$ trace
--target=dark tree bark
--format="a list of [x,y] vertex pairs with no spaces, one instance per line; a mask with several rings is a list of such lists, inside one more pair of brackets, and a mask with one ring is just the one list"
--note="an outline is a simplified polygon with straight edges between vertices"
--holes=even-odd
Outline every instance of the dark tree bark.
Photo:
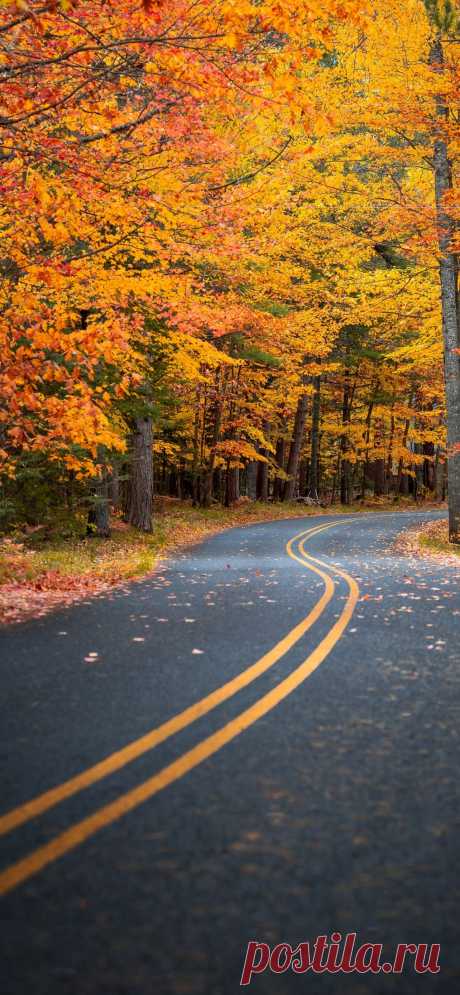
[[152,419],[148,417],[135,419],[134,431],[132,436],[131,473],[128,512],[127,518],[130,524],[146,532],[150,532],[152,528],[153,498],[153,465],[152,446],[153,442]]
[[196,387],[196,399],[194,427],[193,450],[192,475],[192,500],[193,506],[199,505],[200,495],[199,464],[199,444],[201,417],[201,397],[200,386]]
[[[457,351],[459,344],[458,269],[456,257],[451,250],[452,237],[454,233],[454,223],[445,208],[445,197],[452,188],[452,172],[446,136],[446,126],[448,122],[448,109],[441,93],[436,95],[436,105],[438,124],[434,145],[434,172],[438,241],[441,254],[440,265],[440,276],[444,347],[444,367],[447,415],[448,504],[449,508],[449,537],[451,542],[460,543],[460,357]],[[429,62],[434,71],[439,74],[444,72],[444,55],[441,40],[438,35],[431,47]]]
[[300,461],[299,470],[299,496],[303,497],[307,495],[308,489],[309,463],[308,459],[305,458]]
[[88,515],[87,535],[91,537],[109,538],[111,534],[110,523],[110,512],[107,477],[103,477],[95,486],[93,490],[93,502],[90,508]]
[[268,500],[268,467],[267,463],[260,461],[258,465],[257,476],[257,500],[265,502]]
[[385,491],[385,462],[384,458],[380,458],[373,461],[374,485],[374,496],[383,496]]
[[233,467],[227,466],[226,479],[225,506],[230,507],[239,500],[240,495],[239,486],[239,467]]
[[176,495],[179,500],[182,500],[183,496],[184,484],[184,466],[182,458],[179,462],[179,466],[177,472]]
[[213,476],[213,498],[223,505],[224,497],[224,488],[223,479],[224,473],[221,468],[215,468]]
[[369,403],[366,419],[366,425],[365,444],[366,448],[362,474],[362,498],[364,501],[366,491],[369,481],[369,448],[371,429],[373,408],[374,406],[374,397],[372,397]]
[[[350,445],[347,433],[344,431],[341,440],[341,467],[340,490],[340,499],[342,504],[349,505],[352,499],[351,489],[352,475],[350,462],[346,455],[349,449]],[[345,429],[349,425],[351,418],[351,392],[349,376],[348,370],[345,375],[345,380],[343,393],[342,412],[342,424]]]
[[399,484],[398,491],[397,493],[404,496],[408,496],[410,492],[410,479],[407,473],[402,473]]
[[333,505],[335,502],[336,496],[340,475],[340,471],[341,457],[339,452],[333,479],[330,504]]
[[[285,458],[286,452],[286,441],[283,437],[279,437],[277,441],[276,452],[275,458],[277,466],[284,471]],[[282,493],[284,484],[282,478],[278,477],[275,477],[273,491],[273,499],[276,501],[280,501],[282,497]]]
[[298,401],[287,467],[287,473],[289,478],[286,482],[284,492],[284,500],[292,500],[295,493],[300,455],[304,438],[307,409],[307,394],[302,394]]
[[385,495],[389,494],[393,484],[393,480],[394,480],[392,471],[393,463],[393,448],[395,428],[395,421],[393,413],[391,416],[390,433],[386,466],[384,487]]
[[321,377],[317,376],[313,378],[314,389],[312,411],[311,441],[309,485],[308,489],[310,496],[316,499],[319,497],[319,490],[320,486],[319,471],[320,435],[321,395]]
[[425,457],[423,467],[423,481],[424,485],[427,490],[433,491],[435,487],[434,458],[434,442],[425,442],[423,445],[423,453]]
[[212,498],[214,471],[217,444],[220,438],[222,415],[222,401],[220,393],[220,371],[216,372],[216,397],[213,405],[212,414],[212,433],[210,443],[210,453],[204,477],[201,501],[203,507],[209,507],[211,503]]
[[119,468],[117,463],[113,461],[112,469],[109,480],[109,496],[113,507],[117,508],[120,504],[120,491]]
[[[403,474],[403,458],[401,457],[399,461],[397,477],[395,488],[395,496],[398,497],[400,493],[406,496],[409,492],[409,480],[407,474]],[[402,443],[405,448],[407,442],[410,425],[410,418],[406,418],[403,434]],[[409,408],[411,408],[414,401],[414,393],[411,393],[408,404]]]
[[[87,535],[91,537],[108,538],[111,536],[110,522],[109,482],[106,468],[102,465],[100,475],[94,482],[92,489],[92,500],[88,514],[87,531]],[[101,452],[98,452],[98,459],[99,463],[103,464],[103,457]]]
[[[257,471],[257,499],[266,502],[268,499],[268,464],[263,461],[259,461]],[[270,432],[270,423],[265,420],[262,427],[263,434],[267,439]],[[267,455],[267,450],[261,447],[260,454],[266,457]]]
[[247,495],[250,500],[257,500],[257,473],[259,464],[257,460],[253,460],[248,463],[246,471],[246,479]]
[[[423,497],[424,475],[423,464],[418,462],[414,464],[415,479],[414,498],[415,499]],[[414,443],[414,453],[418,456],[423,455],[423,445],[420,443]]]
[[435,491],[436,499],[444,502],[446,494],[446,465],[444,461],[440,459],[439,450],[436,455],[435,470]]
[[[241,367],[239,367],[236,374],[236,378],[232,379],[230,390],[230,401],[228,413],[229,427],[227,434],[227,439],[233,441],[237,441],[239,437],[239,430],[237,429],[235,420],[239,409],[239,396]],[[240,476],[239,467],[231,466],[231,462],[229,458],[227,461],[225,481],[225,506],[230,507],[239,500],[240,494]]]

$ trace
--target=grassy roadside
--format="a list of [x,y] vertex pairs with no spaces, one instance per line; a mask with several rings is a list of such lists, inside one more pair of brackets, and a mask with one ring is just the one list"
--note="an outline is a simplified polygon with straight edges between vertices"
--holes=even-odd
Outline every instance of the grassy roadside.
[[430,523],[420,531],[418,540],[421,550],[440,555],[447,555],[455,557],[460,564],[460,546],[450,543],[448,537],[448,525],[447,520],[443,520]]
[[374,511],[412,510],[414,502],[402,502],[397,505],[385,500],[373,500],[351,506],[344,511],[342,506],[322,508],[294,503],[283,504],[242,502],[231,510],[216,506],[209,509],[193,509],[189,503],[161,497],[156,503],[153,532],[149,536],[128,526],[119,519],[114,519],[112,537],[108,540],[85,537],[85,522],[81,519],[66,520],[52,527],[43,525],[32,529],[19,530],[13,535],[0,539],[0,622],[12,622],[43,614],[52,609],[106,591],[115,585],[148,575],[153,571],[160,557],[179,547],[194,543],[225,528],[279,519]]
[[414,556],[434,557],[447,563],[460,565],[460,547],[450,543],[448,537],[448,525],[447,518],[427,523],[414,529],[410,529],[397,538],[394,547],[395,551]]

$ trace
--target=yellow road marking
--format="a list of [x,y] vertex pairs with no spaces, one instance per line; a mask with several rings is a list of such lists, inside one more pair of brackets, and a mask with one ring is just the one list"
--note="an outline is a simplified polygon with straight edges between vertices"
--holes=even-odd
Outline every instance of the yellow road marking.
[[[359,596],[359,588],[355,580],[341,569],[340,574],[347,582],[350,593],[339,617],[326,635],[304,661],[290,675],[238,716],[137,787],[125,793],[93,814],[77,823],[0,874],[0,894],[6,893],[85,841],[95,833],[125,815],[196,767],[210,757],[269,712],[304,682],[329,654],[342,635],[351,618]],[[312,568],[308,558],[304,562],[307,567]]]
[[[321,577],[325,585],[325,591],[310,613],[267,653],[237,676],[169,720],[75,776],[8,812],[0,817],[0,835],[4,835],[33,818],[44,813],[59,803],[120,769],[182,730],[237,693],[275,664],[307,632],[320,616],[333,596],[334,584],[329,576],[314,567],[309,568]],[[339,523],[335,522],[313,527],[294,536],[288,543],[286,549],[291,557],[304,565],[304,561],[292,551],[292,544],[303,537],[305,542],[312,535],[330,528]]]

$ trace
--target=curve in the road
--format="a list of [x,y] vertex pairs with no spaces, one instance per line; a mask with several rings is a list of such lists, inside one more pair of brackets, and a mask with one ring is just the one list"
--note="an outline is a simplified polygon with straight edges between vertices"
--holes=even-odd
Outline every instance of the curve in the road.
[[248,685],[272,666],[307,632],[324,611],[334,594],[335,584],[327,570],[347,581],[349,594],[338,618],[317,646],[291,674],[232,720],[135,788],[123,794],[9,867],[0,874],[0,894],[5,894],[25,881],[108,825],[125,815],[213,755],[274,708],[304,682],[327,657],[342,635],[348,625],[359,597],[359,587],[354,578],[334,564],[330,565],[307,554],[305,544],[308,538],[351,519],[343,519],[301,532],[290,539],[285,548],[289,556],[321,577],[325,586],[323,594],[310,613],[267,653],[236,677],[173,718],[84,772],[4,815],[0,820],[0,833],[6,833],[49,809],[63,800],[119,769],[204,715]]
[[[0,816],[0,837],[47,811],[63,801],[115,772],[184,729],[250,684],[281,659],[306,633],[323,613],[334,593],[334,585],[329,575],[311,565],[310,569],[321,577],[325,586],[324,593],[310,612],[273,647],[255,662],[235,677],[189,707],[139,738],[73,777]],[[294,552],[294,543],[302,541],[302,546],[310,537],[342,523],[335,522],[311,528],[296,535],[285,546],[289,556],[304,566],[306,554],[303,548],[301,557]]]

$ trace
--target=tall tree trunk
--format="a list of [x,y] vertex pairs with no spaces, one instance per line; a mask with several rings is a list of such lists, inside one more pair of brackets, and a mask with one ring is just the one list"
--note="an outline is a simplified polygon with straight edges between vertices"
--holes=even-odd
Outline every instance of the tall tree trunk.
[[303,497],[307,496],[308,490],[309,461],[309,460],[305,458],[300,461],[299,470],[299,496]]
[[313,378],[314,389],[312,411],[311,441],[310,462],[309,486],[308,490],[311,497],[318,499],[320,483],[319,476],[320,431],[321,403],[321,377],[318,375]]
[[[268,464],[263,461],[258,462],[257,475],[257,500],[265,502],[268,500]],[[270,424],[268,421],[264,421],[262,427],[263,434],[265,438],[268,438],[270,431]],[[261,455],[266,456],[268,455],[267,450],[261,447]]]
[[407,473],[403,473],[400,481],[397,493],[402,495],[406,497],[410,494],[410,478]]
[[226,480],[225,503],[225,507],[230,507],[239,500],[240,495],[239,488],[239,467],[231,467],[227,464]]
[[200,386],[197,386],[195,394],[195,411],[194,424],[193,447],[192,474],[192,503],[194,507],[198,505],[199,501],[200,482],[199,481],[199,445],[201,417],[201,393]]
[[440,501],[445,501],[445,462],[440,460],[440,454],[438,449],[436,456],[435,469],[435,491],[436,499]]
[[[403,457],[400,457],[398,466],[398,470],[395,491],[395,497],[397,498],[400,493],[408,494],[408,486],[403,490],[403,479],[405,479],[404,487],[408,485],[407,474],[403,474]],[[405,421],[402,443],[403,447],[406,447],[410,424],[410,420],[408,417]],[[410,407],[412,404],[412,396],[409,402]]]
[[368,482],[369,466],[369,448],[371,429],[373,408],[374,406],[374,397],[372,397],[369,403],[366,419],[365,448],[365,457],[363,462],[362,481],[362,499],[365,500],[366,488]]
[[[229,429],[227,433],[227,439],[235,441],[239,438],[239,432],[236,426],[235,420],[239,409],[239,398],[241,367],[238,367],[235,379],[232,381],[230,394],[231,398],[228,413],[228,417]],[[226,468],[225,493],[225,506],[230,507],[239,500],[240,494],[240,474],[239,467],[231,466],[231,462],[228,458]]]
[[117,461],[113,459],[111,473],[108,481],[109,497],[111,503],[114,508],[118,508],[120,504],[120,480],[119,465]]
[[[109,538],[111,534],[110,521],[109,482],[106,468],[103,466],[100,473],[92,488],[92,502],[88,514],[87,531],[87,535],[91,537],[105,538]],[[100,453],[98,453],[98,460],[102,463],[102,458]]]
[[260,461],[258,465],[257,474],[257,499],[265,503],[268,499],[268,467],[267,463]]
[[257,473],[259,464],[257,460],[252,460],[247,464],[246,475],[247,495],[250,500],[257,500]]
[[383,496],[385,488],[385,431],[382,419],[378,419],[375,424],[374,443],[374,449],[383,451],[383,455],[372,461],[372,478],[374,482],[374,496]]
[[[388,495],[393,483],[393,474],[392,470],[393,466],[393,448],[395,429],[395,420],[394,415],[392,412],[391,419],[390,434],[387,463],[385,477],[385,494]],[[391,411],[393,412],[393,406]]]
[[[456,350],[459,346],[458,273],[456,258],[451,249],[451,242],[454,231],[454,223],[446,211],[444,198],[452,187],[452,173],[445,130],[448,120],[448,109],[442,94],[436,94],[436,105],[438,125],[434,146],[434,168],[436,209],[439,247],[441,255],[439,266],[440,275],[444,347],[444,367],[447,415],[448,504],[449,508],[449,537],[451,542],[460,543],[460,357]],[[435,72],[439,74],[444,72],[444,56],[441,40],[438,35],[431,47],[429,61]]]
[[[275,457],[277,465],[280,469],[284,471],[286,448],[286,441],[284,437],[279,437],[277,441],[276,451],[276,455]],[[275,476],[273,492],[273,498],[276,502],[282,499],[282,493],[284,484],[282,478]]]
[[337,492],[340,475],[341,456],[339,451],[337,459],[335,471],[333,477],[331,496],[330,504],[334,505],[336,498],[336,492]]
[[153,442],[152,419],[148,417],[136,418],[132,440],[131,481],[129,498],[128,517],[129,523],[146,532],[150,532],[152,528],[153,498],[153,467],[152,446]]
[[[424,477],[423,464],[418,462],[414,464],[415,477],[414,480],[415,485],[414,488],[414,498],[415,500],[423,498]],[[423,451],[423,445],[420,443],[414,443],[414,454],[418,456],[422,455]]]
[[203,488],[201,499],[202,507],[209,507],[211,503],[213,486],[214,470],[217,444],[220,438],[222,415],[222,403],[220,377],[220,370],[216,371],[216,396],[213,406],[212,419],[212,434],[210,442],[210,453],[204,477]]
[[433,442],[425,442],[423,445],[423,452],[425,457],[423,467],[423,482],[426,489],[433,492],[435,485],[434,460],[434,455],[435,451]]
[[379,458],[374,461],[374,496],[383,496],[385,489],[385,462],[384,458]]
[[287,467],[287,473],[289,478],[286,482],[284,493],[284,500],[292,500],[294,496],[295,492],[300,455],[304,437],[307,408],[307,395],[303,394],[299,397],[298,401]]
[[[346,455],[350,447],[349,438],[345,430],[341,438],[341,468],[340,495],[341,503],[345,505],[349,505],[352,499],[351,490],[351,464]],[[342,414],[342,426],[346,429],[350,423],[351,415],[351,397],[349,375],[348,369],[345,375],[345,380],[343,393]]]
[[179,464],[177,474],[177,486],[176,495],[179,500],[182,500],[183,494],[183,487],[184,467],[184,463],[181,457]]

